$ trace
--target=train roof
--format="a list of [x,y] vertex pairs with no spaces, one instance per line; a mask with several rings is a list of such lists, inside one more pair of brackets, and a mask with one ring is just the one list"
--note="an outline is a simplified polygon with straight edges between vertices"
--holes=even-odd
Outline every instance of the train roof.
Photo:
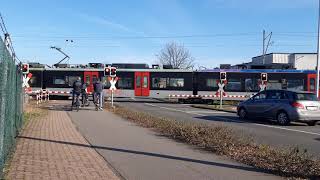
[[[104,71],[104,69],[100,68],[30,68],[31,71],[66,71]],[[117,72],[193,72],[192,70],[176,69],[117,69]]]

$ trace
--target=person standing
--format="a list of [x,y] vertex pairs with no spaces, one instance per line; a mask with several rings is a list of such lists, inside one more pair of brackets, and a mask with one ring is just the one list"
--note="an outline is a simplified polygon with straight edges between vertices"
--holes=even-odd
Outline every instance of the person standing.
[[[99,110],[102,110],[104,99],[103,96],[103,92],[104,86],[102,82],[98,79],[94,84],[93,87],[94,85],[94,95],[95,103]],[[99,101],[99,103],[96,102]]]
[[81,93],[81,88],[82,84],[81,81],[81,77],[78,77],[77,79],[73,84],[72,100],[72,106],[74,106],[75,102],[74,103],[75,97],[76,95],[78,99]]

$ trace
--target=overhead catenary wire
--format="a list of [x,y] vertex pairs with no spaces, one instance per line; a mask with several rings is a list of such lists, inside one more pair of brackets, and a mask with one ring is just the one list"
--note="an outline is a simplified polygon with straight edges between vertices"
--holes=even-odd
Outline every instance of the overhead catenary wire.
[[5,24],[4,19],[1,13],[0,12],[0,17],[1,21],[0,23],[1,29],[4,35],[4,38],[7,38],[9,44],[8,47],[10,50],[13,56],[13,60],[17,63],[21,63],[20,59],[17,56],[15,50],[13,46],[12,40],[8,31]]
[[[238,37],[255,36],[259,36],[259,34],[254,32],[249,32],[245,33],[228,33],[206,34],[196,34],[174,35],[163,35],[141,36],[117,36],[99,35],[87,36],[89,35],[83,36],[78,36],[70,35],[72,36],[64,35],[44,35],[46,36],[38,35],[32,36],[31,34],[29,35],[17,35],[13,37],[17,38],[28,39],[28,38],[33,39],[37,38],[38,39],[65,39],[69,38],[78,39],[166,39],[175,38],[179,39],[192,38],[206,38],[227,37]],[[276,36],[298,37],[313,37],[317,35],[313,32],[274,32],[275,37]]]

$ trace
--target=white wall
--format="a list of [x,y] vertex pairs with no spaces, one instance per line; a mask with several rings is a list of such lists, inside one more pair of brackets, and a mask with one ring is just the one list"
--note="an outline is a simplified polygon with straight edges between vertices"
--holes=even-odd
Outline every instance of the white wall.
[[292,62],[295,68],[299,70],[315,70],[317,61],[317,55],[315,54],[292,54],[294,55],[290,56],[290,62]]
[[[289,54],[269,54],[265,55],[265,64],[280,63],[289,63]],[[252,58],[252,62],[254,65],[258,65],[263,64],[263,56],[260,56]]]

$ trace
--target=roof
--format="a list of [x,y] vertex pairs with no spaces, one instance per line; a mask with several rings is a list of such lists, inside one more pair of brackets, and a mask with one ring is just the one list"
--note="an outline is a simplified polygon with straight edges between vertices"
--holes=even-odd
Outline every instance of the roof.
[[[265,56],[271,55],[274,54],[286,54],[290,55],[293,54],[318,54],[316,53],[309,53],[311,52],[305,53],[293,53],[279,52],[273,52],[271,53],[265,54]],[[260,56],[251,57],[254,58],[256,58],[264,56],[262,55],[258,55]]]

